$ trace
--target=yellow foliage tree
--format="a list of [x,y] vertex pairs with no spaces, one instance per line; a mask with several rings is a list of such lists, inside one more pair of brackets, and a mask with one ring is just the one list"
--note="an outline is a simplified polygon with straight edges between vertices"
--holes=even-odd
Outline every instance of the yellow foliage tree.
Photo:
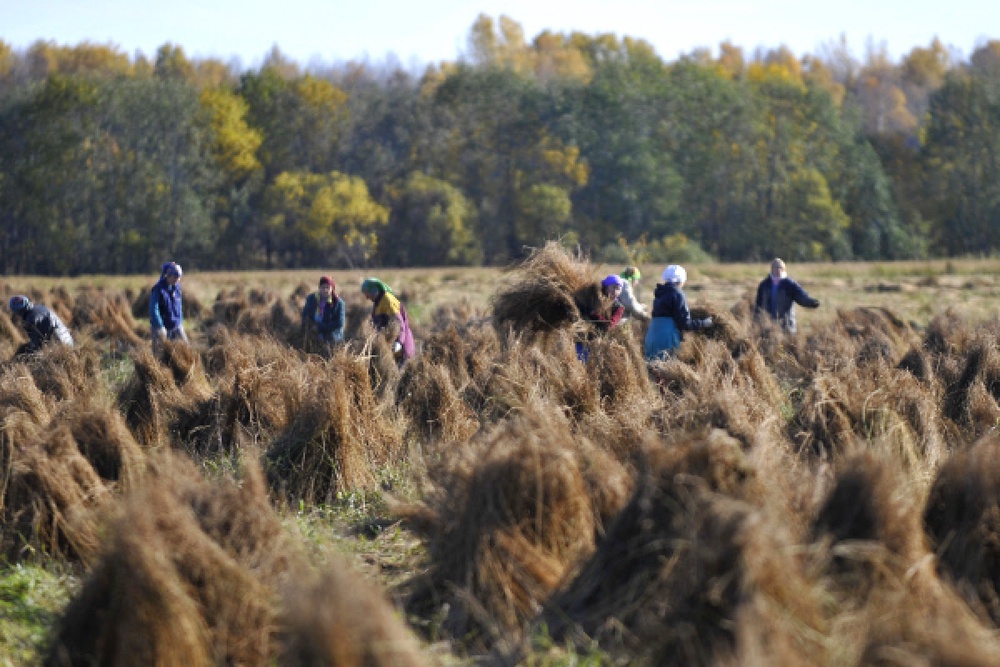
[[729,41],[720,43],[718,63],[730,79],[738,79],[742,77],[746,68],[746,64],[742,48],[733,44]]
[[549,31],[545,31],[537,36],[533,43],[535,54],[535,72],[538,79],[543,81],[555,78],[571,79],[579,81],[585,84],[590,82],[593,73],[584,54],[566,37]]
[[60,46],[50,41],[39,40],[28,49],[27,58],[31,75],[36,78],[44,78],[51,74],[71,75],[91,72],[126,75],[131,73],[133,69],[129,57],[112,45],[103,45],[83,42],[75,46]]
[[246,120],[248,105],[242,98],[226,88],[205,88],[200,95],[200,102],[208,115],[210,128],[212,133],[212,151],[216,161],[232,183],[238,184],[244,181],[262,167],[256,154],[262,142],[262,136],[259,131],[250,127]]
[[183,48],[173,44],[167,43],[158,48],[154,68],[155,75],[164,78],[178,78],[188,81],[194,81],[195,77],[194,66],[185,54]]
[[350,263],[369,259],[377,248],[379,237],[378,231],[388,223],[389,211],[371,198],[367,187],[362,179],[334,171],[327,174],[300,172],[282,172],[266,190],[264,198],[266,226],[286,249],[296,253],[307,263],[325,259],[328,252],[336,251]]

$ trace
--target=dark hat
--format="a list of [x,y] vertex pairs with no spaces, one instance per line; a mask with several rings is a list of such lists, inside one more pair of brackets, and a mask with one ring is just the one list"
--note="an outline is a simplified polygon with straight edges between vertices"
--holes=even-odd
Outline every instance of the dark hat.
[[18,313],[32,308],[33,304],[27,296],[21,295],[14,295],[9,301],[9,308],[14,313]]
[[607,288],[616,286],[620,287],[624,287],[624,282],[622,278],[617,275],[611,274],[604,278],[601,283],[603,287]]
[[170,261],[163,264],[161,268],[161,276],[167,277],[166,276],[174,275],[181,277],[183,273],[181,266],[175,262]]

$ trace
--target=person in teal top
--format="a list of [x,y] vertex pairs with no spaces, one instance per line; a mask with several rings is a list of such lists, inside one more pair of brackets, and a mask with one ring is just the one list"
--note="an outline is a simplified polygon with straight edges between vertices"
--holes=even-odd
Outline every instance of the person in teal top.
[[308,296],[301,314],[303,327],[312,327],[319,342],[324,343],[338,343],[344,341],[345,310],[344,301],[336,293],[336,285],[330,276],[322,276],[319,281],[318,291]]

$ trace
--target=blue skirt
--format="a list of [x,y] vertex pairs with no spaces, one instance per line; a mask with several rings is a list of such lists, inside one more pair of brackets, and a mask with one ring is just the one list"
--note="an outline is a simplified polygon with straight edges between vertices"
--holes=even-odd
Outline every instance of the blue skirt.
[[654,360],[673,355],[681,343],[681,333],[672,317],[652,317],[646,337],[644,349],[645,357],[650,360]]

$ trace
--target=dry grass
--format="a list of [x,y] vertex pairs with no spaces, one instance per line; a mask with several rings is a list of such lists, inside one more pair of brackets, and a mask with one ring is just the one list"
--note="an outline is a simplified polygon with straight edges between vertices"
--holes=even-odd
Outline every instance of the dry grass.
[[168,457],[157,461],[151,476],[124,507],[101,558],[62,617],[47,665],[104,664],[208,665],[213,664],[267,665],[277,652],[279,586],[294,557],[278,519],[269,508],[262,476],[251,467],[239,486],[231,482],[209,486],[193,466]]
[[398,508],[400,514],[417,520],[427,537],[430,554],[430,572],[416,581],[409,607],[424,614],[440,608],[448,610],[443,626],[448,635],[482,647],[512,640],[572,568],[592,550],[604,514],[614,514],[608,503],[621,505],[625,496],[624,477],[611,474],[615,467],[598,468],[597,463],[609,464],[607,459],[595,461],[593,447],[573,434],[569,422],[542,406],[487,432],[474,442],[450,454],[429,472],[430,490],[422,506]]
[[419,643],[398,617],[392,605],[377,588],[359,580],[346,564],[338,561],[328,568],[321,579],[311,584],[301,584],[288,590],[285,599],[288,616],[285,641],[278,664],[293,667],[323,665],[334,667],[417,667],[432,663],[421,654]]
[[141,474],[145,457],[126,428],[122,417],[100,392],[93,392],[93,378],[85,375],[87,353],[56,346],[30,357],[25,364],[11,364],[0,378],[0,461],[2,472],[0,500],[4,528],[0,546],[7,557],[13,560],[40,553],[72,559],[88,558],[99,546],[99,527],[94,511],[108,503],[112,493],[128,487]]
[[190,429],[176,426],[179,422],[189,420],[200,412],[202,404],[210,400],[214,391],[200,367],[200,362],[185,344],[166,342],[158,358],[146,347],[137,348],[133,353],[134,374],[119,393],[118,399],[128,424],[139,443],[148,449],[182,442],[179,434]]
[[496,292],[491,301],[493,322],[499,330],[510,329],[514,331],[541,333],[567,328],[582,332],[586,330],[586,322],[591,312],[602,306],[599,281],[590,265],[583,258],[573,257],[557,242],[548,242],[545,246],[535,251],[525,260],[510,269],[507,283]]
[[[316,276],[300,273],[184,277],[192,346],[168,345],[155,357],[144,340],[149,279],[124,288],[96,282],[91,290],[44,282],[26,291],[71,321],[79,345],[10,360],[24,335],[0,314],[0,456],[5,554],[16,559],[42,551],[82,561],[88,580],[64,618],[49,663],[264,664],[416,664],[430,662],[384,600],[406,600],[408,620],[461,659],[562,665],[545,642],[589,646],[615,664],[793,665],[998,664],[999,600],[994,572],[995,444],[990,438],[1000,418],[1000,326],[964,297],[988,293],[998,272],[979,264],[980,276],[935,266],[870,267],[850,276],[829,267],[794,267],[823,308],[800,313],[801,334],[791,337],[767,322],[753,322],[749,295],[761,267],[691,267],[691,309],[718,322],[715,330],[687,337],[676,359],[647,364],[641,356],[642,324],[637,321],[596,336],[580,313],[602,306],[594,279],[604,271],[549,245],[512,270],[497,293],[495,273],[483,269],[386,273],[413,316],[420,352],[401,369],[368,323],[370,308],[356,291],[361,274],[335,276],[348,305],[348,345],[314,350],[302,336],[298,312]],[[386,526],[409,551],[402,571],[385,567],[383,581],[409,581],[388,598],[345,572],[310,573],[295,566],[303,541],[333,539],[329,524],[306,535],[286,532],[270,508],[331,513],[401,482],[419,489],[393,505],[398,525],[378,509],[335,543],[350,545]],[[217,483],[189,463],[163,461],[155,449],[198,462]],[[587,340],[591,358],[578,361],[573,344]],[[956,305],[944,314],[927,309],[932,299]],[[234,483],[222,471],[245,468],[246,476]]]
[[1000,622],[1000,540],[1000,464],[996,452],[997,442],[994,436],[977,443],[967,451],[956,453],[941,467],[930,492],[923,518],[929,536],[938,556],[938,570],[943,577],[953,582],[966,600],[982,617],[991,621],[994,626]]
[[403,454],[401,432],[381,407],[370,384],[367,363],[345,350],[339,350],[329,361],[310,357],[301,369],[299,377],[286,379],[305,389],[286,426],[267,449],[268,473],[272,484],[278,491],[292,499],[302,499],[311,503],[332,503],[339,492],[374,487],[380,468],[398,461]]
[[[668,448],[652,447],[635,493],[577,576],[551,601],[542,620],[555,637],[576,637],[576,642],[594,639],[615,652],[645,656],[655,664],[710,664],[749,651],[736,640],[765,637],[773,656],[797,656],[790,664],[806,664],[819,648],[809,635],[822,629],[823,620],[810,585],[801,569],[791,557],[790,539],[747,503],[759,495],[755,472],[734,440],[717,432],[706,438],[681,439]],[[788,624],[789,615],[797,620]]]

